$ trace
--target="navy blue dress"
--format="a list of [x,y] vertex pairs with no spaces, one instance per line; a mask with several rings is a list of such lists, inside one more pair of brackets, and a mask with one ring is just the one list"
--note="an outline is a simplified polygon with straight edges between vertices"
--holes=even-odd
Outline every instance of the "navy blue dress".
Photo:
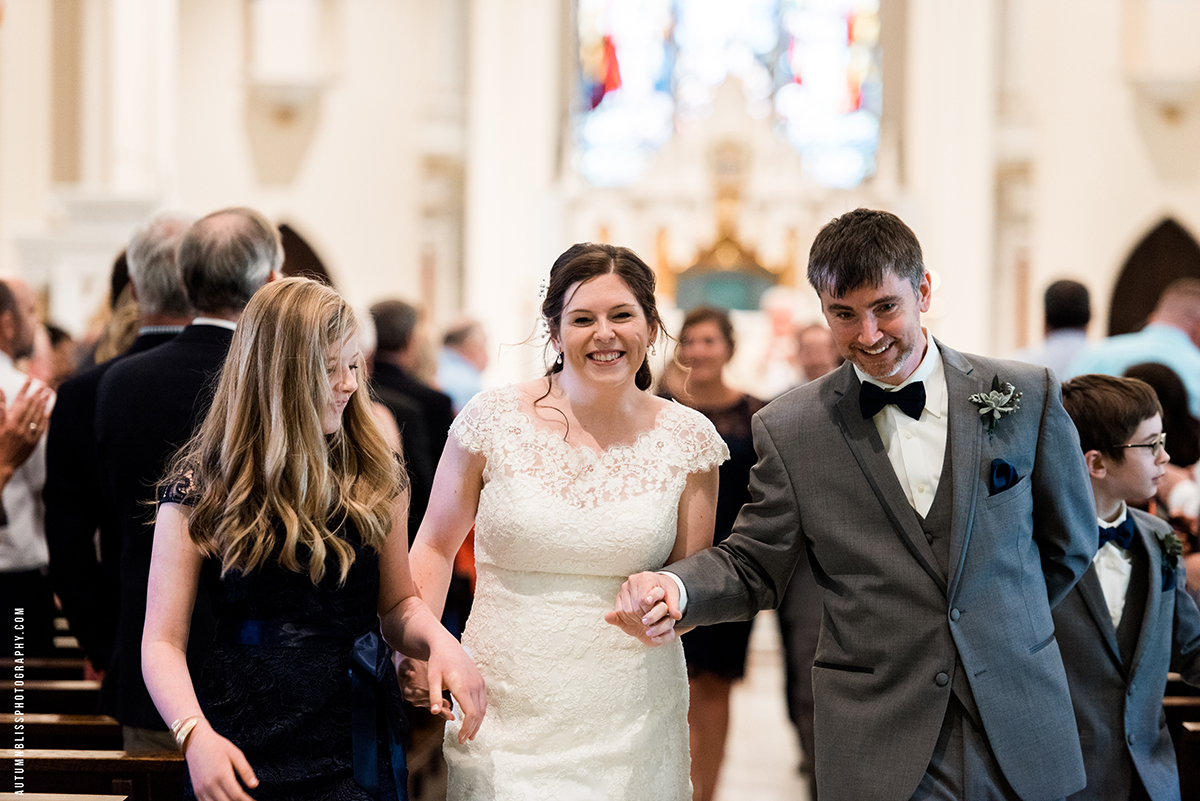
[[[407,776],[402,756],[408,733],[390,650],[379,635],[377,608],[379,588],[379,555],[374,549],[362,545],[352,524],[347,521],[338,534],[355,549],[355,558],[344,585],[338,586],[338,563],[331,553],[323,580],[315,586],[306,572],[298,574],[279,565],[274,554],[250,574],[232,570],[221,576],[219,561],[206,560],[200,576],[212,599],[218,630],[196,686],[200,706],[213,729],[241,748],[260,782],[250,793],[255,799],[405,799]],[[195,502],[185,485],[166,489],[159,500],[178,503]],[[194,797],[189,778],[184,797]]]
[[[729,449],[730,458],[719,466],[719,485],[715,519],[714,546],[732,534],[733,525],[743,505],[750,501],[749,484],[750,472],[756,461],[751,425],[752,416],[767,404],[763,401],[748,395],[743,395],[734,405],[719,409],[693,407],[711,421]],[[745,673],[748,645],[753,623],[753,619],[698,627],[681,636],[689,677],[699,673],[711,673],[728,680],[741,679]],[[668,392],[661,396],[674,399]]]

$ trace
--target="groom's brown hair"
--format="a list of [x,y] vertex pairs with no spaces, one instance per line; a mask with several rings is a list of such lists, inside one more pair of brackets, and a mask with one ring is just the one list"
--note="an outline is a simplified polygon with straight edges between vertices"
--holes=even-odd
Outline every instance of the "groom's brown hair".
[[913,231],[897,216],[885,211],[860,208],[836,218],[824,226],[815,238],[810,250],[807,274],[808,281],[818,293],[828,292],[837,299],[862,286],[879,287],[889,272],[907,280],[917,293],[925,271],[921,247]]

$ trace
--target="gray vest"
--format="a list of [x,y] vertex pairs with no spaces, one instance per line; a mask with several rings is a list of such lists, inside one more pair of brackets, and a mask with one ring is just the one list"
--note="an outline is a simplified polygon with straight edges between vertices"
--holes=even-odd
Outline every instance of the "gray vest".
[[[951,533],[953,488],[954,476],[950,461],[950,439],[948,431],[942,468],[936,494],[927,515],[923,518],[913,509],[912,512],[934,553],[941,576],[949,584],[948,568]],[[952,691],[973,719],[977,726],[981,727],[981,719],[961,660],[956,654],[951,683]]]
[[1120,622],[1116,630],[1116,637],[1123,667],[1127,675],[1131,667],[1139,638],[1149,591],[1161,591],[1161,583],[1151,586],[1148,578],[1149,558],[1140,535],[1135,537],[1129,552],[1132,560],[1132,571]]

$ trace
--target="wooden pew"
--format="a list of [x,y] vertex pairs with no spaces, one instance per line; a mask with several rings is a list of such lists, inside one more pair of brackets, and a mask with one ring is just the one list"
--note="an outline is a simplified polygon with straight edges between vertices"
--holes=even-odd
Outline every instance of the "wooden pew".
[[19,716],[12,714],[0,714],[0,731],[13,732],[15,736],[24,736],[23,747],[34,749],[110,750],[120,750],[123,746],[122,730],[119,722],[110,717],[101,715],[76,715],[33,713]]
[[28,792],[106,795],[126,795],[133,801],[177,801],[181,794],[185,764],[183,756],[175,751],[155,754],[128,754],[123,751],[0,749],[0,771],[23,783],[25,787],[14,787]]
[[[77,657],[57,657],[24,658],[20,666],[26,679],[57,680],[84,680],[85,659]],[[14,657],[0,658],[0,677],[8,679],[13,677],[18,666]]]
[[1180,739],[1176,741],[1176,753],[1180,776],[1181,794],[1182,801],[1195,801],[1200,798],[1200,721],[1184,721],[1181,726]]
[[93,714],[98,706],[101,682],[92,680],[47,680],[26,678],[19,688],[14,681],[0,682],[0,692],[4,692],[4,697],[24,703],[23,712],[32,713]]

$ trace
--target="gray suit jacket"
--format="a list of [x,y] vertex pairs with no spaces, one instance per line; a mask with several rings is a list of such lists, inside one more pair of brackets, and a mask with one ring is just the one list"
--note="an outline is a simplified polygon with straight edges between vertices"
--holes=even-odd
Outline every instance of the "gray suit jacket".
[[1167,728],[1162,703],[1169,670],[1177,670],[1188,683],[1200,685],[1200,612],[1184,588],[1186,578],[1181,564],[1177,570],[1174,590],[1162,591],[1162,550],[1157,536],[1170,531],[1168,524],[1138,510],[1131,510],[1141,544],[1148,554],[1149,587],[1132,664],[1123,665],[1116,635],[1094,566],[1054,612],[1057,636],[1069,682],[1087,775],[1087,787],[1071,799],[1096,799],[1129,798],[1134,766],[1151,799],[1164,801],[1181,797],[1174,747]]
[[[802,547],[806,549],[825,606],[814,670],[816,777],[823,801],[909,798],[928,767],[949,700],[958,656],[998,764],[1016,792],[1025,800],[1061,798],[1085,785],[1082,759],[1051,612],[1087,569],[1098,545],[1093,502],[1076,430],[1061,405],[1060,386],[1045,368],[957,353],[940,343],[949,397],[949,458],[954,471],[948,576],[944,576],[902,490],[873,422],[862,417],[858,407],[859,382],[850,364],[771,403],[753,419],[757,462],[751,480],[752,501],[744,507],[731,538],[670,567],[688,587],[687,624],[747,618],[760,608],[776,606]],[[1020,409],[1002,418],[990,437],[969,395],[989,390],[993,375],[1023,391]],[[991,466],[996,458],[1012,463],[1021,479],[1002,493],[989,495]]]

